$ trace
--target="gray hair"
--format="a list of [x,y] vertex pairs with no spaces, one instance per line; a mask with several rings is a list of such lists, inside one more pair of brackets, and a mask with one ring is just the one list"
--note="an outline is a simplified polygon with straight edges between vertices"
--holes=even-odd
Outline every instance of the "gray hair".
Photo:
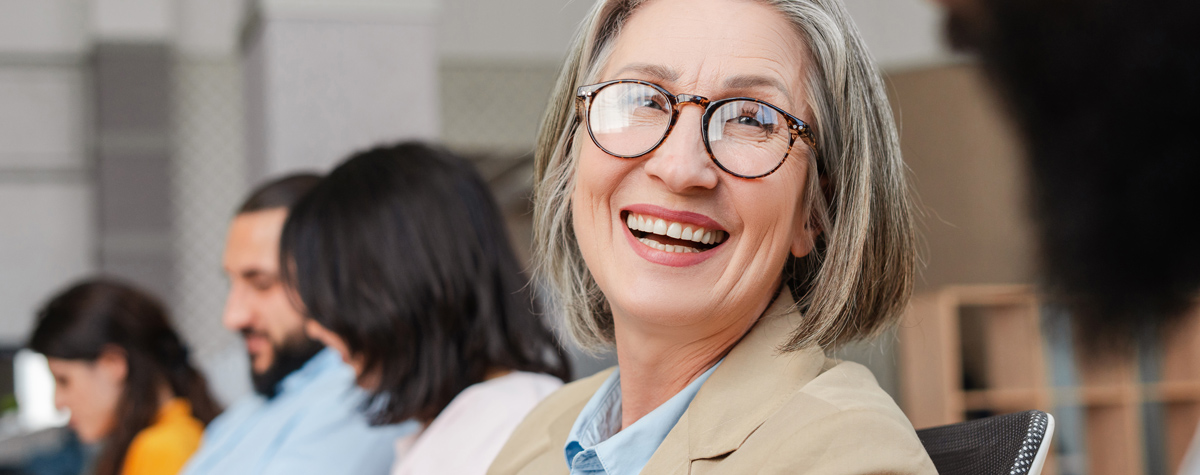
[[[813,226],[822,231],[811,253],[801,259],[789,256],[783,277],[805,317],[782,350],[793,351],[813,345],[830,348],[881,332],[900,316],[912,292],[916,260],[913,207],[892,113],[882,81],[858,31],[840,0],[759,0],[774,7],[792,23],[807,46],[808,68],[804,72],[820,157],[810,154],[809,179],[804,191]],[[581,256],[572,225],[571,198],[579,149],[576,137],[581,121],[574,106],[577,87],[595,82],[625,22],[645,0],[599,0],[576,35],[542,121],[535,160],[534,211],[534,241],[537,277],[550,292],[552,305],[564,315],[570,336],[584,348],[596,350],[614,342],[612,311]]]

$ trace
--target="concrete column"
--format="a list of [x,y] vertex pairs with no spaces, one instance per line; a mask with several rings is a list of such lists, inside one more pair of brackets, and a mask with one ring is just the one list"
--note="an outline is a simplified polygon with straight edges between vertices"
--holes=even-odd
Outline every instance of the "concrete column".
[[244,35],[248,141],[248,169],[251,183],[296,169],[324,170],[353,152],[379,143],[407,139],[438,139],[440,128],[436,34],[437,0],[263,0],[257,3]]
[[172,125],[174,154],[171,167],[174,228],[172,239],[177,287],[174,294],[176,321],[192,348],[195,362],[205,371],[211,387],[218,399],[227,404],[250,391],[248,362],[240,338],[222,327],[221,318],[227,292],[227,284],[220,271],[228,224],[247,189],[245,153],[245,108],[243,103],[241,62],[237,42],[246,6],[244,0],[178,0],[178,26],[175,44],[172,89]]

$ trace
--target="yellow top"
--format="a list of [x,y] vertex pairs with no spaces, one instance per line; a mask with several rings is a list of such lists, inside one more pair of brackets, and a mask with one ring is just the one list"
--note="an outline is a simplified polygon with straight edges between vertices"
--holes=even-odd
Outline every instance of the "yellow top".
[[132,441],[127,451],[121,475],[173,475],[179,472],[200,444],[204,429],[204,425],[192,415],[190,403],[184,398],[174,398],[160,408],[152,425],[139,432]]

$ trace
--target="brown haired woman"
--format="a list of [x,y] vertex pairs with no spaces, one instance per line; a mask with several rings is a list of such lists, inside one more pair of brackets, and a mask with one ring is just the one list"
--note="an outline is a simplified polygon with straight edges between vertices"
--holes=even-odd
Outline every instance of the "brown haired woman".
[[52,298],[39,313],[37,324],[28,346],[46,356],[56,383],[55,405],[71,410],[70,425],[85,443],[103,443],[95,468],[96,475],[152,475],[177,473],[200,444],[205,425],[221,411],[209,392],[205,379],[190,363],[187,349],[170,324],[165,310],[154,298],[128,285],[104,279],[93,279],[75,285]]

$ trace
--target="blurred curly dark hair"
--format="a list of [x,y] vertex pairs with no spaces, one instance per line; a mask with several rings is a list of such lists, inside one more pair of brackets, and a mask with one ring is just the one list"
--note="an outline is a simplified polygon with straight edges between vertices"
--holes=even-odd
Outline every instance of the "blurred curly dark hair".
[[956,48],[977,53],[989,77],[1005,101],[1026,143],[1045,288],[1051,297],[1067,307],[1073,315],[1080,338],[1094,348],[1126,348],[1141,336],[1153,336],[1170,328],[1195,301],[1200,278],[1200,162],[1200,2],[1177,0],[1149,0],[1133,3],[1110,0],[979,0],[954,3],[946,30]]

